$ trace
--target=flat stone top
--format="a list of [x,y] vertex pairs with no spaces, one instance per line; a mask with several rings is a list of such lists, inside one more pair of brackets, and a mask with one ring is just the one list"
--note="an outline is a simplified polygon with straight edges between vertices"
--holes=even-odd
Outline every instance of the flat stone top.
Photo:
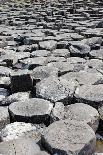
[[51,111],[53,107],[53,104],[48,101],[41,99],[35,98],[31,98],[33,99],[29,99],[25,101],[21,101],[12,103],[9,107],[9,110],[15,114],[18,115],[27,116],[31,117],[32,116],[41,115],[41,116],[43,115],[50,114]]
[[92,129],[86,124],[82,122],[77,122],[73,120],[74,121],[68,120],[57,121],[51,124],[44,132],[44,139],[45,143],[46,143],[53,148],[60,150],[65,150],[69,155],[70,151],[71,153],[75,153],[78,149],[78,151],[83,148],[86,144],[90,143],[90,141],[95,141],[95,135]]

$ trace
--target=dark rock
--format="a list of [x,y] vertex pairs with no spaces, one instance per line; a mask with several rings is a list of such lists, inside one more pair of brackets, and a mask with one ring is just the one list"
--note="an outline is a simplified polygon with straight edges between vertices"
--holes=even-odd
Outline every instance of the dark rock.
[[22,70],[24,71],[19,70],[19,71],[13,73],[10,78],[11,80],[11,89],[13,93],[20,92],[30,91],[32,88],[32,80],[30,76],[30,72],[29,74],[28,70]]

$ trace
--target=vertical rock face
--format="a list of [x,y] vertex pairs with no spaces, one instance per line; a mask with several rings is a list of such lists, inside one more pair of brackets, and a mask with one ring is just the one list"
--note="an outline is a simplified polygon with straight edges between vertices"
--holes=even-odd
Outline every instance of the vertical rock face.
[[55,155],[92,155],[98,152],[103,153],[100,149],[95,151],[95,134],[102,137],[103,127],[103,0],[15,0],[0,0],[0,154],[5,155],[48,155],[46,154]]
[[16,72],[11,75],[11,89],[13,93],[20,92],[30,91],[32,88],[32,80],[29,73],[26,72],[28,71],[23,70],[25,71],[20,71]]

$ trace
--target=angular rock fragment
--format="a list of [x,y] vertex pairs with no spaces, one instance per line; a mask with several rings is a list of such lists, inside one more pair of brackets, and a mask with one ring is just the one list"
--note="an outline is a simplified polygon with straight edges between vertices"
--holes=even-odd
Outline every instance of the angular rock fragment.
[[102,43],[102,38],[100,37],[91,37],[93,38],[83,39],[82,42],[90,46],[92,50],[93,49],[100,48],[100,47]]
[[71,106],[66,106],[65,109],[65,114],[64,118],[67,118],[71,120],[82,121],[86,123],[96,132],[97,129],[99,124],[99,115],[98,111],[94,108],[88,105],[81,103],[76,103],[74,104],[69,105]]
[[0,87],[6,88],[10,87],[10,77],[7,77],[3,76],[5,77],[0,77]]
[[7,89],[1,88],[0,89],[0,102],[2,102],[2,100],[6,98],[8,95],[9,97],[9,91]]
[[4,77],[3,76],[9,77],[12,72],[13,72],[10,68],[2,66],[0,66],[0,76]]
[[86,123],[96,132],[97,129],[99,124],[99,115],[98,111],[94,108],[86,104],[82,103],[77,103],[65,106],[64,107],[63,103],[59,102],[56,102],[51,114],[51,122],[57,121],[60,120],[68,119],[78,121],[80,121],[78,122],[82,121]]

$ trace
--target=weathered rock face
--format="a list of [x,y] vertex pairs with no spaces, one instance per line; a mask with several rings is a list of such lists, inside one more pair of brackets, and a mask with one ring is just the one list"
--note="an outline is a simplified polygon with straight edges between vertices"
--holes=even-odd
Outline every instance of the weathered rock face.
[[51,111],[53,107],[53,104],[48,101],[42,99],[36,98],[31,98],[33,99],[29,99],[25,101],[21,101],[12,103],[9,107],[9,109],[11,116],[14,121],[18,121],[27,122],[40,124],[39,123],[49,124],[49,116]]
[[103,75],[95,70],[93,71],[95,72],[91,72],[91,70],[89,71],[90,70],[86,71],[72,72],[68,73],[62,76],[61,77],[67,80],[71,80],[72,79],[78,81],[79,85],[93,84],[97,84],[102,83],[103,77]]
[[1,141],[5,142],[6,141],[10,141],[16,139],[22,138],[23,137],[30,138],[34,139],[36,143],[39,142],[40,138],[41,140],[41,133],[40,135],[39,131],[37,131],[36,127],[29,123],[17,122],[16,122],[6,125],[6,127],[2,129],[0,133],[0,137]]
[[102,94],[103,85],[101,84],[97,85],[84,85],[77,88],[75,92],[75,95],[74,95],[77,101],[79,102],[83,102],[92,106],[96,108],[97,108],[102,104],[103,100],[103,92]]
[[[49,153],[44,150],[49,150],[50,155],[94,155],[94,142],[95,136],[92,132],[92,128],[97,134],[95,135],[103,133],[103,121],[102,117],[103,97],[103,4],[102,0],[32,0],[0,0],[0,126],[1,140],[4,141],[0,154],[9,155],[17,154],[22,155],[45,155]],[[29,140],[25,141],[23,139],[23,144],[17,144],[21,138],[30,138],[36,142],[41,147],[36,153],[36,149],[32,148],[32,144],[29,145]],[[48,133],[43,136],[41,144],[41,134],[45,131]],[[9,141],[18,138],[17,142],[11,142]],[[96,151],[102,153],[103,151],[95,149]],[[51,137],[46,140],[46,135]],[[64,123],[65,119],[69,120]]]
[[79,122],[81,121],[86,123],[96,132],[97,129],[99,124],[99,115],[98,111],[94,108],[86,104],[82,103],[77,103],[66,106],[62,105],[64,104],[60,102],[56,102],[51,114],[51,122],[57,121],[60,120],[71,119],[69,120],[79,121]]
[[9,96],[8,96],[2,100],[1,104],[3,105],[1,106],[7,106],[14,102],[20,101],[24,101],[28,99],[29,99],[30,95],[30,93],[26,92],[17,92],[19,93],[15,93]]
[[88,55],[90,51],[90,47],[88,45],[84,44],[83,44],[80,42],[74,43],[76,42],[71,42],[71,44],[69,48],[70,50],[71,55],[76,56],[82,56],[83,57]]
[[71,120],[82,121],[86,123],[96,132],[97,129],[99,124],[99,115],[98,111],[94,108],[91,107],[91,106],[81,103],[74,103],[76,104],[72,104],[69,106],[65,107],[65,116],[63,117],[68,118]]
[[84,155],[90,155],[94,152],[95,144],[95,135],[93,131],[89,126],[82,122],[82,123],[74,121],[69,120],[66,120],[62,121],[58,121],[52,124],[46,129],[42,138],[42,143],[45,147],[51,154],[66,155],[73,155],[77,154]]
[[35,142],[34,140],[27,138],[29,139],[23,138],[22,139],[12,140],[14,141],[4,142],[0,143],[0,153],[5,154],[11,155],[15,155],[15,153],[18,155],[28,155],[33,154],[35,155],[40,152],[40,148],[39,147]]
[[46,79],[45,79],[38,83],[37,82],[36,89],[36,95],[45,99],[49,100],[53,102],[61,101],[65,102],[63,103],[66,104],[70,103],[73,98],[74,90],[75,92],[76,85],[74,81],[69,81],[62,79],[60,79],[55,77],[51,77]]

